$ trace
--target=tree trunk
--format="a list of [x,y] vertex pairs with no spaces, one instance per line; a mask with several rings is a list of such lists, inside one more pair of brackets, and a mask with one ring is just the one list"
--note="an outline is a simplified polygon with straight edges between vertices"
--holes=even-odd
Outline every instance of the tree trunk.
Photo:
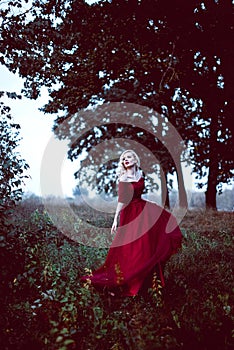
[[217,188],[216,190],[217,185],[218,171],[219,171],[218,166],[219,166],[218,161],[219,157],[218,152],[217,135],[218,129],[218,117],[214,116],[211,120],[210,129],[210,142],[209,163],[209,172],[207,184],[207,189],[205,194],[206,196],[206,209],[212,209],[217,210],[216,198]]
[[178,185],[179,203],[179,207],[183,208],[187,208],[188,207],[187,194],[185,188],[184,181],[181,164],[180,159],[177,163],[177,177]]
[[[160,170],[161,188],[161,195],[162,205],[166,208],[170,209],[169,193],[167,183],[167,173],[160,165]],[[164,178],[165,176],[165,180]]]
[[208,179],[206,195],[206,209],[212,209],[217,210],[216,195],[217,178],[218,170],[218,165],[217,161],[214,161],[210,163]]

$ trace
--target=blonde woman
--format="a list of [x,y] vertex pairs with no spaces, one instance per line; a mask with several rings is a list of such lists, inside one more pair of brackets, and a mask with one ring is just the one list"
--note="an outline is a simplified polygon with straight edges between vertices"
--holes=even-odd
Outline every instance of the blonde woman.
[[106,258],[104,264],[90,276],[83,276],[82,280],[90,279],[92,284],[98,288],[104,288],[112,292],[117,292],[124,296],[133,296],[139,293],[142,287],[145,286],[145,281],[150,281],[153,273],[157,272],[163,286],[164,284],[162,265],[181,247],[182,235],[174,217],[166,210],[155,203],[145,200],[141,198],[144,188],[144,175],[140,167],[140,160],[137,154],[132,150],[126,150],[121,154],[117,171],[119,180],[118,187],[118,202],[112,226],[111,231],[115,236]]

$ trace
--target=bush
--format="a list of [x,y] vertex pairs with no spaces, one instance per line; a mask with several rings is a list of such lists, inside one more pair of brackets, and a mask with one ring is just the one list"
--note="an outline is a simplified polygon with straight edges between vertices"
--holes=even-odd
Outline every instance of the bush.
[[[12,206],[22,198],[22,188],[25,178],[29,177],[24,173],[29,167],[27,163],[20,156],[16,149],[19,142],[19,133],[20,125],[13,122],[9,107],[4,104],[4,102],[0,101],[0,132],[1,136],[0,145],[0,247],[5,246],[5,238],[12,222],[8,219],[12,216]],[[14,93],[6,93],[7,96],[11,98],[20,98]],[[4,92],[0,92],[0,98],[4,97]]]

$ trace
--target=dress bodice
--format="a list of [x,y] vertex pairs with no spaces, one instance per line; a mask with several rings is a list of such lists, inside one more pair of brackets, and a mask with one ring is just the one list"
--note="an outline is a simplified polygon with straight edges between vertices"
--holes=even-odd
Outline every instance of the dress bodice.
[[118,201],[123,203],[128,204],[133,201],[139,199],[141,199],[141,196],[143,192],[145,186],[144,183],[144,179],[142,176],[138,181],[126,182],[121,181],[119,182],[118,195]]

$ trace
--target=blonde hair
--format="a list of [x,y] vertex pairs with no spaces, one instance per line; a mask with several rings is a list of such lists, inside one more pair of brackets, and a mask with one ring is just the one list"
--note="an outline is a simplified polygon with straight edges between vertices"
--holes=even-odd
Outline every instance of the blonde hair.
[[116,173],[117,173],[117,176],[120,177],[126,173],[126,170],[123,164],[123,158],[126,153],[130,152],[132,154],[136,161],[136,169],[138,170],[140,166],[140,160],[138,156],[135,152],[136,151],[130,150],[125,150],[120,156]]

